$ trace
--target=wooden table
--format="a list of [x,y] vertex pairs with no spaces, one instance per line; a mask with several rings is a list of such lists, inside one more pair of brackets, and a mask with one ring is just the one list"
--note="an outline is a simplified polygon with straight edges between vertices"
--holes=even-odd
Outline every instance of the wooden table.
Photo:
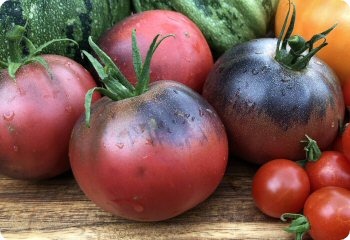
[[167,221],[152,223],[140,223],[121,219],[101,210],[86,198],[76,183],[71,173],[49,180],[38,182],[33,182],[14,180],[0,175],[0,230],[5,240],[20,240],[24,239],[47,240],[62,240],[75,239],[79,240],[146,239],[233,239],[247,240],[252,239],[277,240],[294,239],[292,234],[287,233],[283,230],[288,224],[265,216],[255,208],[251,195],[251,181],[257,167],[241,161],[231,161],[225,177],[215,193],[203,203],[182,215]]

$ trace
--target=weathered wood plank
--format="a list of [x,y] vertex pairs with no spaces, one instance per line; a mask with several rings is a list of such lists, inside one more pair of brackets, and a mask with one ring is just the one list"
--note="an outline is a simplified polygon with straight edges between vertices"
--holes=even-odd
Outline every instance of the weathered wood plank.
[[71,173],[49,180],[38,182],[33,182],[14,180],[0,175],[0,229],[6,240],[19,240],[24,239],[51,240],[58,239],[62,240],[75,239],[83,240],[98,239],[181,239],[264,239],[293,239],[292,235],[287,233],[282,229],[288,225],[278,220],[266,217],[255,208],[251,195],[251,179],[257,167],[243,162],[235,162],[230,164],[225,177],[215,193],[207,200],[195,208],[179,216],[167,221],[152,223],[142,223],[130,221],[114,216],[101,210],[86,198],[75,181]]

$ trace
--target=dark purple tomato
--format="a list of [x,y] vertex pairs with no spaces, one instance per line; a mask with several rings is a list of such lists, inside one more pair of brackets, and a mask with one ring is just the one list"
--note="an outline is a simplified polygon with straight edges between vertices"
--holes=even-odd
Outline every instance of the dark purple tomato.
[[341,87],[336,76],[331,69],[317,58],[313,57],[303,70],[293,70],[281,64],[275,59],[276,49],[276,39],[256,39],[234,47],[219,58],[207,79],[203,91],[203,96],[214,106],[226,127],[232,152],[245,160],[260,164],[276,158],[285,158],[293,160],[299,160],[304,158],[304,146],[300,141],[304,139],[306,134],[316,140],[320,148],[324,149],[330,145],[338,133],[339,125],[344,119],[344,104]]
[[[84,111],[84,105],[85,95],[88,90],[96,85],[90,73],[78,63],[68,58],[55,55],[44,55],[43,57],[49,65],[49,70],[37,63],[33,63],[22,66],[17,72],[15,80],[10,77],[7,70],[2,70],[0,74],[0,173],[14,178],[25,179],[40,179],[53,177],[69,169],[68,150],[70,135],[76,121]],[[96,100],[98,95],[94,95]]]
[[214,192],[224,175],[228,157],[228,144],[224,126],[213,108],[198,94],[184,85],[173,81],[157,81],[150,85],[149,90],[139,96],[117,101],[104,97],[91,106],[91,115],[90,128],[85,125],[85,117],[81,118],[74,127],[70,144],[70,159],[73,172],[85,195],[103,209],[124,218],[142,221],[157,221],[167,219],[180,214],[196,206]]

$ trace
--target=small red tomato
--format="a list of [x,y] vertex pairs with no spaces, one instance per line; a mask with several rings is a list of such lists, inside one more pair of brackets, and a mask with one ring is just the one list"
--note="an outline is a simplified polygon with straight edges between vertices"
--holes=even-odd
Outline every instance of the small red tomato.
[[108,31],[102,35],[99,44],[102,50],[108,54],[117,65],[128,80],[133,83],[136,83],[136,76],[134,71],[132,55],[132,45],[130,38],[132,31],[136,29],[138,45],[142,56],[145,56],[154,37],[158,34],[165,35],[172,34],[175,36],[169,39],[160,46],[154,54],[151,65],[150,72],[151,81],[164,80],[172,80],[180,82],[197,91],[200,92],[207,76],[213,65],[213,58],[208,44],[204,36],[197,26],[188,18],[182,14],[177,12],[164,10],[151,10],[135,14],[118,23]]
[[257,207],[265,214],[272,217],[279,218],[282,214],[287,212],[292,213],[297,213],[301,211],[306,199],[310,192],[310,185],[308,177],[304,169],[294,161],[283,159],[276,159],[266,163],[259,168],[254,177],[253,180],[252,192],[254,201]]
[[349,234],[350,226],[350,191],[346,189],[338,187],[324,187],[312,193],[305,202],[304,210],[304,214],[307,218],[310,224],[309,235],[315,240],[338,240],[343,239]]
[[311,191],[314,191],[320,188],[327,186],[336,186],[345,188],[350,189],[350,161],[348,161],[344,154],[336,151],[324,151],[319,159],[315,161],[310,161],[305,165],[305,169],[309,177],[310,181]]

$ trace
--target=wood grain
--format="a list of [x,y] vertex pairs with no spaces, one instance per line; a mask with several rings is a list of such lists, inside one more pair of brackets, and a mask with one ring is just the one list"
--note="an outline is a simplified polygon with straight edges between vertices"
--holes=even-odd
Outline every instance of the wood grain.
[[0,176],[0,229],[4,238],[10,240],[34,239],[39,240],[60,240],[77,239],[81,240],[142,239],[229,239],[245,239],[249,240],[260,239],[276,239],[280,240],[289,239],[294,239],[292,235],[282,230],[288,225],[279,220],[266,217],[256,209],[251,197],[251,183],[256,167],[247,163],[238,161],[232,161],[222,182],[215,193],[208,199],[195,208],[177,217],[166,221],[153,223],[143,223],[130,221],[116,217],[99,209],[81,192],[71,173],[49,180],[37,182],[22,181],[10,179],[4,176]]

